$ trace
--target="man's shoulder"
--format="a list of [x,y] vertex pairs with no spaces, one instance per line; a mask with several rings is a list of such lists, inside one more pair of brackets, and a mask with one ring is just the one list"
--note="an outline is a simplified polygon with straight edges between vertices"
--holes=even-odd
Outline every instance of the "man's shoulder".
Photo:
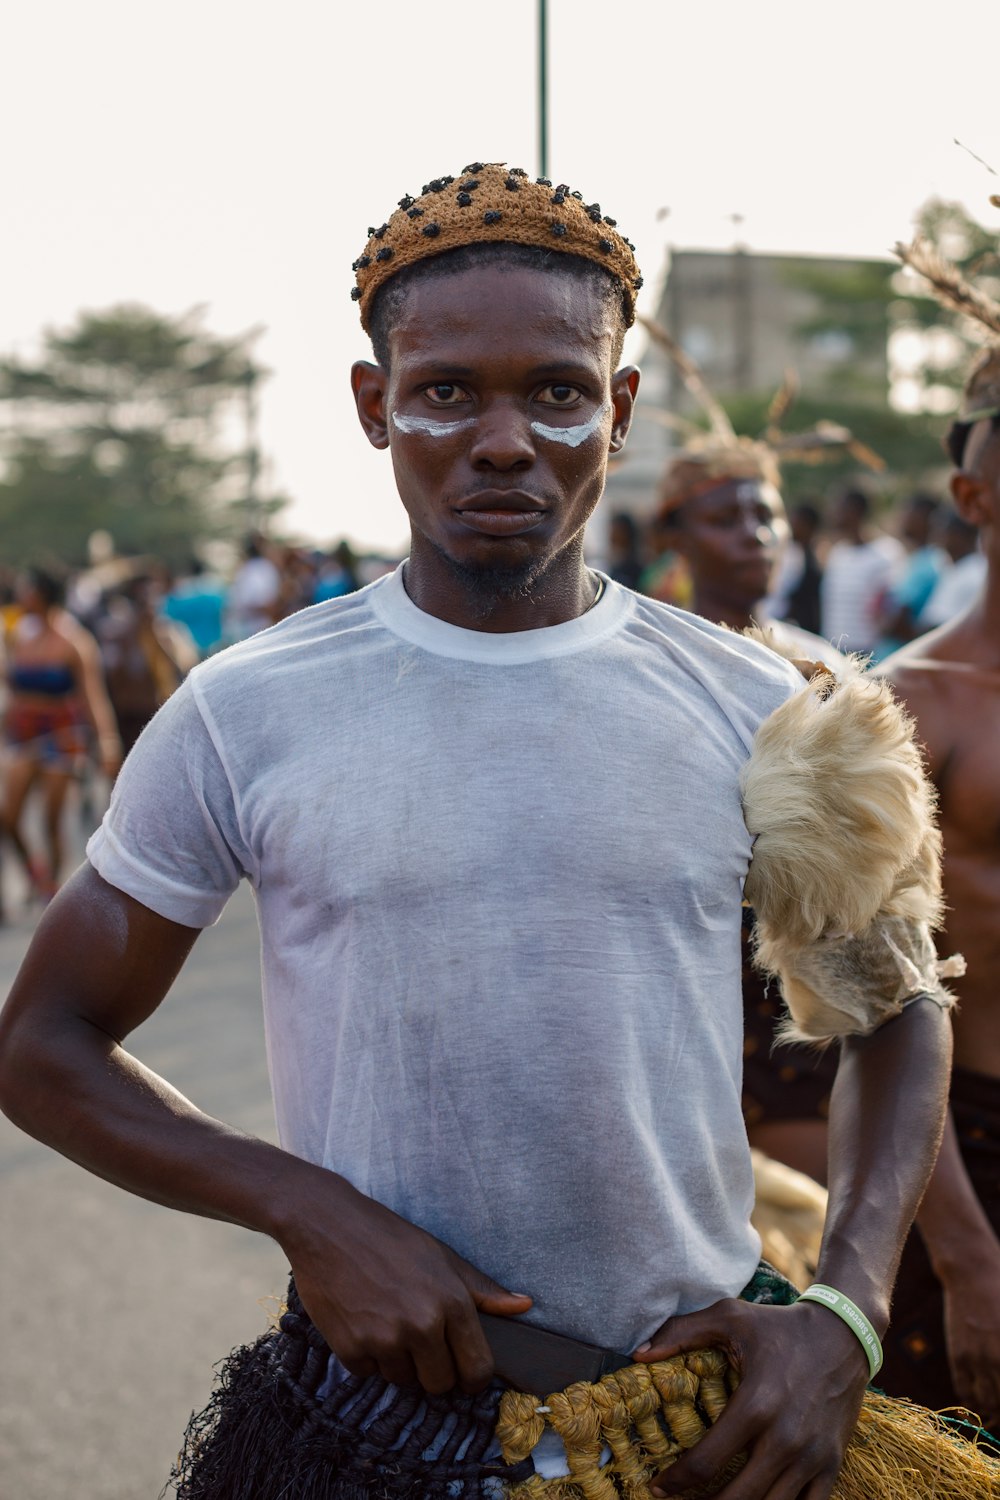
[[716,666],[794,680],[794,672],[778,653],[759,639],[675,606],[635,594],[635,616],[663,634],[664,643],[674,642],[695,654],[702,654],[706,660]]
[[974,737],[980,735],[983,711],[1000,693],[1000,673],[986,670],[976,663],[961,630],[943,627],[900,649],[879,664],[878,673],[889,681],[896,696],[916,721],[920,736],[928,750],[933,770],[939,770],[944,756],[971,733]]
[[673,606],[636,595],[632,616],[641,636],[683,671],[734,725],[744,743],[748,745],[762,719],[803,686],[803,678],[791,663],[763,642]]

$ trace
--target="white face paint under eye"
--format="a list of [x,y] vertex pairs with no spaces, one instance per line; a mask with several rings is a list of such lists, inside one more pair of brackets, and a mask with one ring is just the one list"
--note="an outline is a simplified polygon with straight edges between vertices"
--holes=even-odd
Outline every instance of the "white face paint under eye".
[[531,430],[540,437],[576,448],[593,435],[602,425],[605,416],[610,406],[605,402],[587,423],[563,427],[555,427],[536,421],[531,423]]
[[441,421],[425,417],[409,416],[391,412],[392,425],[400,432],[407,435],[417,434],[435,437],[445,437],[474,425],[474,418],[466,418],[454,421]]

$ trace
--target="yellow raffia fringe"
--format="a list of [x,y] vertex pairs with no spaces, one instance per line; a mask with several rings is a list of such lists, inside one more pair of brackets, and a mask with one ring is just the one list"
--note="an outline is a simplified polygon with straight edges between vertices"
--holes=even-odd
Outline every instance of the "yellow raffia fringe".
[[[497,1432],[505,1462],[515,1464],[530,1455],[548,1426],[558,1433],[566,1450],[569,1475],[547,1480],[538,1475],[510,1488],[510,1500],[650,1500],[649,1480],[697,1443],[722,1412],[739,1379],[721,1351],[704,1350],[649,1365],[635,1364],[603,1377],[598,1384],[579,1383],[544,1398],[508,1390],[501,1400]],[[1000,1500],[1000,1462],[979,1444],[960,1436],[936,1414],[912,1403],[867,1393],[831,1500]],[[733,1473],[731,1469],[709,1487],[688,1494],[712,1496]]]

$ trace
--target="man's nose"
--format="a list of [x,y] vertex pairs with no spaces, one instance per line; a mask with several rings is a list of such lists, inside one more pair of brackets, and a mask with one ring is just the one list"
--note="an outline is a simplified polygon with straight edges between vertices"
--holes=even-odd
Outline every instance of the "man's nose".
[[476,467],[501,470],[522,469],[531,465],[535,457],[535,445],[528,414],[511,403],[497,402],[479,412],[469,457]]

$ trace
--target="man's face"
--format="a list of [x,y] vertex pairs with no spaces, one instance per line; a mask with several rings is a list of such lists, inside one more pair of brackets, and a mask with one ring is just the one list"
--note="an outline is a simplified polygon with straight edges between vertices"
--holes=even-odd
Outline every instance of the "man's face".
[[[607,456],[624,442],[636,376],[627,370],[613,376],[614,313],[594,287],[569,275],[523,267],[485,265],[413,284],[391,333],[389,373],[366,366],[354,367],[361,420],[373,444],[390,448],[398,490],[411,521],[414,557],[445,559],[457,576],[489,578],[502,589],[505,577],[515,589],[542,575],[582,530],[604,489]],[[358,389],[376,381],[381,396]]]
[[760,601],[768,592],[775,563],[789,532],[781,497],[773,486],[754,479],[732,480],[684,504],[676,532],[677,546],[687,559],[696,589],[727,597],[747,608]]

